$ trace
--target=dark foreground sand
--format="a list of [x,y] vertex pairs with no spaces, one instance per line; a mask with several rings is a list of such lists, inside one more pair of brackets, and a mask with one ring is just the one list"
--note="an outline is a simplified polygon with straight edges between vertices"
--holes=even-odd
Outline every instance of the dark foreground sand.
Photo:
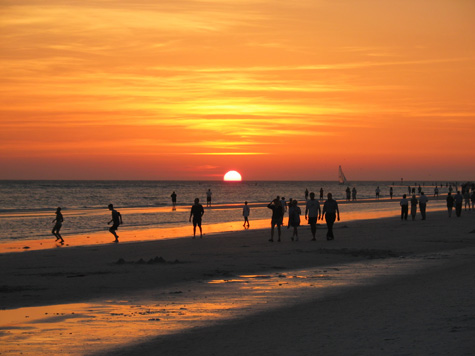
[[[340,288],[337,292],[314,300],[306,298],[301,301],[258,312],[169,335],[161,335],[131,344],[101,345],[86,347],[80,352],[73,346],[79,339],[63,337],[61,354],[128,355],[432,355],[473,355],[475,348],[475,235],[475,212],[464,214],[460,219],[441,213],[430,213],[427,221],[402,221],[398,218],[338,223],[335,231],[336,241],[325,241],[323,225],[317,232],[318,242],[311,242],[308,226],[302,228],[300,242],[291,242],[289,229],[284,231],[283,243],[268,243],[268,230],[253,230],[215,235],[195,240],[191,238],[138,243],[68,248],[5,254],[0,254],[0,305],[2,309],[85,302],[118,298],[131,292],[147,294],[152,290],[172,290],[175,285],[203,281],[224,276],[232,276],[341,265],[351,266],[355,263],[371,264],[375,261],[408,261],[416,259],[428,262],[426,267],[389,276],[376,282]],[[19,325],[3,324],[0,329],[0,355],[12,355],[19,351],[28,354],[41,354],[29,342],[11,338],[12,330]],[[147,262],[157,256],[163,258],[167,263],[137,263],[142,259]],[[46,348],[43,354],[52,354]],[[103,337],[106,344],[107,329]],[[239,293],[233,297],[239,299]]]

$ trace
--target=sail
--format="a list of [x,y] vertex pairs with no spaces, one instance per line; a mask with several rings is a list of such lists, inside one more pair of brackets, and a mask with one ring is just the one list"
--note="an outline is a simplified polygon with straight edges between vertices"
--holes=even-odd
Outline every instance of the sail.
[[339,176],[338,178],[339,184],[347,184],[348,182],[342,170],[341,165],[339,167]]

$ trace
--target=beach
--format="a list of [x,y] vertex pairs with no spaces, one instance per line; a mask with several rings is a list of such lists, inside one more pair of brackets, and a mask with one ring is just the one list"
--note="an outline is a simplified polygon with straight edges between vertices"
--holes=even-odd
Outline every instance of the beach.
[[210,234],[201,239],[182,238],[25,251],[0,254],[1,355],[32,355],[51,354],[74,355],[241,355],[312,355],[316,354],[365,355],[471,355],[475,347],[475,305],[472,300],[475,290],[473,275],[475,268],[475,212],[464,212],[461,218],[448,218],[446,212],[429,211],[427,221],[402,221],[397,217],[370,220],[342,221],[335,224],[335,241],[325,240],[326,227],[322,222],[317,229],[317,242],[312,242],[308,226],[300,227],[300,242],[290,241],[291,231],[284,228],[282,243],[268,242],[270,228],[254,229],[246,230]]

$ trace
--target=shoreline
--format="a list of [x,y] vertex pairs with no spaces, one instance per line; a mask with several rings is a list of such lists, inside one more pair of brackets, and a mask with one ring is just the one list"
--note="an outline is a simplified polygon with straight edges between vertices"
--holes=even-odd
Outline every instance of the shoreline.
[[[106,228],[100,231],[68,235],[62,235],[66,243],[62,245],[55,242],[54,237],[48,238],[17,240],[0,242],[0,253],[11,253],[38,250],[87,246],[106,245],[113,242],[113,237]],[[192,226],[190,222],[185,225],[173,227],[157,227],[130,229],[126,226],[118,230],[120,238],[119,243],[123,244],[167,239],[190,238],[192,234]],[[354,211],[346,212],[341,210],[342,220],[336,225],[349,222],[381,219],[386,218],[397,218],[399,214],[399,206],[395,205],[394,209],[390,210]],[[234,221],[218,223],[203,223],[203,236],[209,236],[229,232],[238,232],[243,230],[242,221]],[[398,203],[399,199],[375,199],[352,202],[342,201],[339,205],[347,205],[368,203],[377,208],[377,203],[393,202]],[[270,218],[253,220],[251,216],[252,229],[264,230],[270,226]],[[304,229],[308,226],[304,216],[304,201],[300,204],[302,211],[300,229]],[[438,206],[428,206],[428,214],[441,212],[446,208]],[[241,207],[241,205],[228,205],[204,209],[216,210]],[[137,210],[137,208],[123,209],[123,214]],[[268,204],[255,203],[254,207],[266,207]],[[319,220],[317,225],[326,226],[324,220]],[[152,211],[165,209],[161,208],[152,208]],[[177,210],[185,211],[185,209],[177,206]],[[284,225],[287,220],[289,216],[284,216]],[[287,227],[283,226],[281,230],[285,231]]]

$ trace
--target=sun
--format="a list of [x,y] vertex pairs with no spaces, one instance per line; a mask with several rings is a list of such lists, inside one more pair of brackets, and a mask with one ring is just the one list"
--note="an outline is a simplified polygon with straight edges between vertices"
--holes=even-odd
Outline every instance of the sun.
[[242,179],[241,174],[236,171],[228,171],[224,176],[224,181],[242,181]]

